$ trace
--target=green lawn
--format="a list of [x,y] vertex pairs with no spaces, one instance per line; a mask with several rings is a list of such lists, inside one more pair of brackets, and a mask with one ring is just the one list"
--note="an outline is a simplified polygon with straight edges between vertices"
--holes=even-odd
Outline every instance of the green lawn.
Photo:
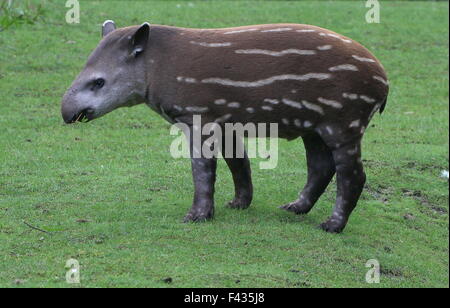
[[[448,170],[449,125],[448,76],[448,2],[381,2],[381,24],[366,24],[364,18],[366,11],[363,1],[334,2],[322,1],[259,2],[253,1],[191,1],[192,5],[182,1],[82,1],[80,25],[66,25],[64,1],[46,1],[46,20],[33,25],[14,26],[0,34],[0,287],[67,287],[65,261],[73,257],[81,263],[81,287],[426,287],[449,287],[449,260],[448,181],[440,176],[441,170]],[[256,194],[252,207],[244,212],[223,207],[233,196],[232,180],[224,162],[219,162],[215,221],[199,224],[182,224],[182,218],[191,205],[192,185],[189,160],[170,158],[169,147],[172,140],[167,123],[145,106],[120,110],[89,124],[63,125],[60,113],[60,102],[62,95],[83,66],[88,55],[99,41],[101,23],[112,18],[120,27],[144,22],[189,27],[223,27],[264,23],[290,22],[312,24],[328,28],[357,40],[367,47],[383,62],[391,81],[391,91],[385,114],[375,117],[364,141],[364,157],[368,179],[367,188],[345,232],[334,236],[316,228],[330,213],[335,196],[335,185],[331,185],[309,216],[301,217],[280,210],[276,207],[294,199],[306,180],[305,154],[301,141],[280,141],[279,166],[274,170],[258,170],[258,160],[252,161]],[[382,267],[381,284],[374,286],[365,283],[366,261],[378,258]],[[24,222],[49,232],[45,233],[31,229]],[[163,282],[170,277],[173,283]]]

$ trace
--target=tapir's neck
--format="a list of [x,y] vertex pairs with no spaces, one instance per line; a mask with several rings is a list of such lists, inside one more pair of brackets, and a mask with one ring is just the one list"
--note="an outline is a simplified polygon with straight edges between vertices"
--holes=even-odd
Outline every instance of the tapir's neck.
[[180,44],[180,40],[183,36],[183,28],[158,25],[152,25],[150,32],[150,38],[147,44],[147,51],[145,54],[145,72],[146,86],[144,98],[146,104],[156,112],[164,116],[164,114],[161,110],[160,106],[166,95],[166,91],[176,91],[176,89],[170,89],[169,82],[170,77],[176,69],[176,59],[178,47]]

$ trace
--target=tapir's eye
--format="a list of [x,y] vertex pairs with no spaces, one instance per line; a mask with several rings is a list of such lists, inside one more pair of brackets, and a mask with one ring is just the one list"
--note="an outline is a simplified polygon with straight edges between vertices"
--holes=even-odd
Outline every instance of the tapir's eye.
[[106,81],[102,78],[97,78],[99,79],[95,79],[93,82],[91,90],[96,90],[100,89],[104,86],[105,82]]

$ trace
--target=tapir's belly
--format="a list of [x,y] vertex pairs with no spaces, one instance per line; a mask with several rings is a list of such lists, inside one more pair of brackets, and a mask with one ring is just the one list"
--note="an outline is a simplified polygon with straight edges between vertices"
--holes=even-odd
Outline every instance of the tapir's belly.
[[169,100],[162,103],[161,108],[181,122],[193,115],[201,115],[204,121],[222,123],[278,123],[281,136],[293,138],[319,126],[327,126],[341,128],[360,125],[368,122],[375,109],[379,108],[386,98],[388,87],[385,73],[379,61],[366,49],[355,41],[325,29],[304,25],[265,25],[213,30],[202,30],[180,29],[177,45],[177,54],[172,60],[173,68],[165,81],[171,87]]

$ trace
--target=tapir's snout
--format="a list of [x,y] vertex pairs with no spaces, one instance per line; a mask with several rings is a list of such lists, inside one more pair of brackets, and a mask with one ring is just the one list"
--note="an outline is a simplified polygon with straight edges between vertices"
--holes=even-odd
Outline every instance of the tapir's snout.
[[70,89],[63,98],[61,105],[61,112],[63,119],[66,124],[71,124],[77,122],[88,122],[94,118],[94,111],[92,108],[80,107],[74,99]]
[[77,122],[88,122],[93,119],[92,118],[93,111],[91,109],[87,108],[88,109],[84,109],[79,112],[68,112],[62,111],[62,115],[65,123],[67,124],[71,124]]

